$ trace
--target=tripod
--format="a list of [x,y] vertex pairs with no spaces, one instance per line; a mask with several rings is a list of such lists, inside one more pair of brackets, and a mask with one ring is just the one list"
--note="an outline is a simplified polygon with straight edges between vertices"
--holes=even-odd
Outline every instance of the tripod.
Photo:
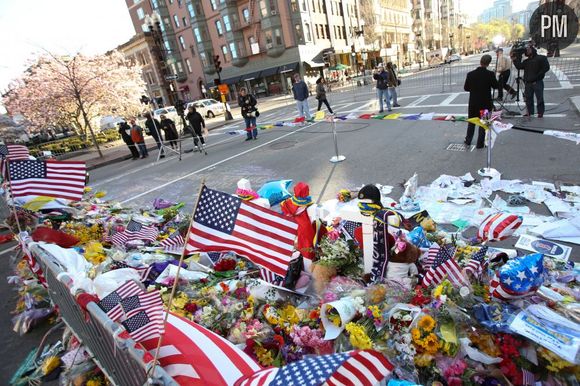
[[500,106],[497,110],[504,110],[507,116],[512,116],[521,115],[522,108],[519,107],[520,99],[520,92],[522,89],[523,79],[521,76],[521,70],[517,68],[517,76],[514,78],[509,86],[516,91],[515,101],[520,111],[519,112],[510,110],[509,108],[504,105],[509,97],[509,93],[506,94],[503,99],[498,101]]
[[204,141],[203,137],[203,133],[198,135],[194,129],[189,125],[188,125],[184,127],[183,132],[189,131],[191,133],[194,146],[192,150],[188,150],[184,152],[187,153],[200,151],[198,152],[202,153],[202,152],[206,155],[208,154],[206,150]]

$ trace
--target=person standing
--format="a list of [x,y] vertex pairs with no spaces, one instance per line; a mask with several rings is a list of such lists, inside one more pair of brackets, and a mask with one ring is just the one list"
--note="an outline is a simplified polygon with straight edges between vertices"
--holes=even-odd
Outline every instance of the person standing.
[[308,121],[311,117],[309,110],[308,100],[309,92],[308,87],[305,82],[301,79],[299,74],[297,72],[293,77],[295,82],[292,88],[293,96],[296,101],[299,117],[305,117]]
[[253,140],[251,139],[257,140],[258,133],[257,128],[256,120],[258,113],[257,107],[256,109],[257,102],[256,98],[252,95],[247,93],[246,88],[240,88],[240,94],[238,100],[238,104],[241,109],[241,114],[245,121],[246,129],[247,136],[246,141]]
[[[151,113],[148,112],[144,115],[146,118],[145,126],[149,133],[154,139],[156,143],[159,150],[162,151],[162,144],[163,138],[161,134],[160,123],[158,120],[152,117]],[[163,158],[166,156],[162,153],[159,158]]]
[[128,122],[123,121],[118,124],[119,128],[118,131],[121,136],[122,140],[126,143],[132,155],[132,159],[134,160],[140,157],[139,151],[137,150],[136,146],[131,137],[131,127],[126,123]]
[[187,113],[186,118],[189,124],[194,143],[194,147],[200,152],[202,151],[200,146],[198,144],[200,140],[202,147],[205,143],[205,141],[202,133],[202,128],[205,129],[205,122],[201,114],[197,112],[194,106],[190,106]]
[[131,138],[135,145],[136,144],[139,150],[142,159],[148,157],[148,153],[147,149],[143,135],[143,128],[136,124],[135,120],[133,118],[130,122],[131,126]]
[[[493,58],[487,54],[481,57],[480,61],[480,65],[477,69],[472,71],[467,74],[464,86],[464,90],[469,92],[468,118],[480,118],[480,111],[486,109],[492,112],[493,108],[492,94],[491,89],[498,89],[498,83],[494,73],[487,69]],[[471,146],[471,142],[473,138],[475,127],[475,123],[469,123],[464,143],[468,146]],[[480,149],[484,147],[485,135],[485,130],[479,126],[476,148]]]
[[530,45],[526,49],[525,54],[528,58],[522,62],[522,56],[512,55],[514,66],[518,69],[524,69],[523,79],[525,84],[524,94],[527,112],[524,116],[529,116],[534,115],[534,94],[537,100],[538,118],[542,118],[545,111],[544,97],[543,93],[544,89],[544,84],[543,80],[546,74],[550,69],[550,65],[546,56],[538,54],[536,48]]
[[511,71],[511,60],[507,57],[503,55],[503,49],[499,47],[496,51],[497,58],[496,61],[496,72],[498,75],[498,93],[497,100],[503,100],[503,90],[508,91],[512,99],[516,97],[516,92],[508,83],[510,77]]
[[384,102],[386,99],[387,108],[389,112],[392,111],[389,96],[388,86],[389,82],[389,74],[385,69],[383,63],[379,63],[377,70],[373,75],[373,79],[377,81],[376,87],[379,100],[379,113],[384,113]]
[[316,84],[316,98],[318,101],[318,106],[317,111],[320,111],[323,103],[325,104],[330,114],[334,114],[333,111],[330,106],[326,96],[326,92],[324,84],[326,83],[324,78],[322,77],[321,77],[317,79]]
[[168,141],[172,149],[177,149],[177,145],[178,133],[174,121],[168,118],[162,114],[160,117],[161,121],[160,122],[160,127],[163,131],[165,135],[165,140]]
[[400,81],[399,81],[397,76],[396,71],[392,63],[393,62],[387,62],[387,71],[389,75],[388,88],[389,97],[390,103],[392,100],[392,107],[400,107],[397,100],[397,92],[396,88],[400,85]]

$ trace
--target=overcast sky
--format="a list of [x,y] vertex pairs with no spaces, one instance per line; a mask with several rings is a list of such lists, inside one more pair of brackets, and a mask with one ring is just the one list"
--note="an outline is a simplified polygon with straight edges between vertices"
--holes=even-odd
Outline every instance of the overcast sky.
[[[79,51],[89,54],[105,52],[130,39],[134,31],[124,0],[0,0],[0,92],[4,90],[10,81],[21,73],[27,60],[44,49],[61,54],[66,53],[73,54]],[[491,5],[492,1],[463,0],[464,12],[477,16],[482,10]],[[530,0],[514,0],[514,11],[524,9]]]

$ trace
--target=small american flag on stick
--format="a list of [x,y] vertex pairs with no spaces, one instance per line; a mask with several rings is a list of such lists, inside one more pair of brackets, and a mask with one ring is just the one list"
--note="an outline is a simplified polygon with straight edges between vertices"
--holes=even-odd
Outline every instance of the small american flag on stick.
[[157,228],[153,226],[147,226],[140,223],[132,219],[127,226],[125,231],[116,233],[111,237],[113,244],[120,246],[124,246],[128,241],[137,240],[144,240],[152,242],[156,240],[159,232]]
[[486,265],[486,261],[485,259],[488,248],[488,246],[484,246],[472,255],[470,260],[466,266],[465,271],[472,274],[472,275],[477,276],[482,272]]
[[165,252],[175,253],[178,252],[180,253],[183,249],[185,244],[185,240],[178,231],[175,231],[167,238],[160,242],[159,246],[163,247]]
[[121,304],[122,300],[129,297],[143,292],[142,288],[133,280],[129,280],[99,301],[98,306],[108,315],[111,320],[116,321],[123,315],[123,310]]
[[156,338],[162,335],[164,331],[163,320],[163,307],[151,308],[141,309],[132,314],[133,315],[121,323],[125,328],[131,337],[137,342],[153,338]]
[[457,286],[466,286],[466,280],[461,272],[461,269],[457,263],[453,258],[453,254],[446,245],[440,248],[436,258],[429,270],[427,271],[423,280],[423,285],[427,287],[431,285],[437,285],[441,283],[446,276],[447,276],[452,283]]

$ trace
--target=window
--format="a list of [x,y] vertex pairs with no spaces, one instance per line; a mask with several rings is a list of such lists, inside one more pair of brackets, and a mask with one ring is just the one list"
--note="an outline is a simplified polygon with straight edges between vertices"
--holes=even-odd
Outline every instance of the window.
[[346,31],[346,30],[345,26],[342,26],[342,38],[345,39],[347,38]]
[[196,16],[194,8],[192,4],[190,3],[188,3],[187,7],[190,17],[193,18]]
[[311,35],[310,26],[308,23],[306,23],[304,28],[306,41],[311,41],[312,39]]
[[312,0],[312,12],[316,12],[316,4],[317,0]]
[[281,33],[280,29],[276,29],[274,33],[276,44],[277,46],[282,45],[282,40]]
[[172,50],[170,45],[168,41],[164,41],[164,45],[166,50],[168,54],[170,54]]
[[303,37],[301,25],[300,24],[296,24],[295,27],[296,33],[296,37],[299,42],[301,42],[303,41]]
[[154,9],[155,9],[159,8],[158,1],[159,0],[151,0],[152,5]]
[[227,46],[223,45],[222,47],[221,45],[221,50],[223,55],[224,61],[228,62],[228,51]]
[[306,4],[306,0],[301,0],[302,11],[306,12],[307,9]]
[[317,24],[315,24],[316,35],[317,39],[320,39],[321,38],[320,35],[319,25]]
[[143,9],[144,8],[138,8],[137,11],[137,15],[139,19],[139,20],[143,20],[145,16]]
[[270,0],[269,3],[270,10],[272,14],[276,12],[277,11],[276,6],[276,1],[274,0]]
[[273,41],[272,38],[272,31],[270,30],[271,31],[266,31],[265,34],[266,42],[267,46],[271,46]]
[[202,41],[201,34],[199,28],[194,28],[194,33],[196,41],[196,42],[201,43]]
[[229,47],[232,59],[236,59],[238,57],[235,43],[231,42],[233,43],[229,43]]
[[185,42],[183,36],[179,36],[179,38],[178,39],[182,50],[185,50],[186,49]]
[[260,13],[262,17],[267,17],[268,13],[266,2],[265,0],[261,0],[259,4],[260,9]]
[[223,29],[222,25],[221,20],[216,20],[215,23],[216,29],[219,37],[223,35]]
[[200,54],[200,58],[202,66],[204,68],[209,66],[207,55],[205,52],[201,52]]
[[217,5],[216,0],[211,0],[211,4],[212,10],[216,10],[217,9]]
[[191,63],[188,57],[187,59],[186,57],[185,62],[187,70],[188,73],[192,73],[192,70]]
[[146,82],[150,85],[152,85],[154,84],[154,80],[151,72],[146,72],[145,74],[145,78]]
[[225,15],[223,18],[224,25],[225,29],[226,32],[230,32],[232,28],[231,29],[231,25],[229,15]]
[[297,0],[291,0],[291,11],[294,12],[298,12],[299,10],[297,2]]
[[173,18],[176,28],[179,28],[180,26],[179,19],[177,15],[173,15]]
[[250,21],[250,13],[248,9],[249,8],[244,8],[242,11],[243,18],[246,23],[249,23]]
[[177,72],[179,73],[183,73],[183,66],[181,62],[179,62],[181,61],[177,62]]
[[330,29],[328,23],[326,26],[326,38],[329,39],[330,39]]
[[187,19],[184,17],[182,17],[182,24],[184,27],[187,26]]
[[252,55],[258,54],[260,52],[259,47],[254,36],[250,36],[248,39],[248,41]]
[[142,1],[140,0],[134,0],[133,3],[136,4],[140,3]]

